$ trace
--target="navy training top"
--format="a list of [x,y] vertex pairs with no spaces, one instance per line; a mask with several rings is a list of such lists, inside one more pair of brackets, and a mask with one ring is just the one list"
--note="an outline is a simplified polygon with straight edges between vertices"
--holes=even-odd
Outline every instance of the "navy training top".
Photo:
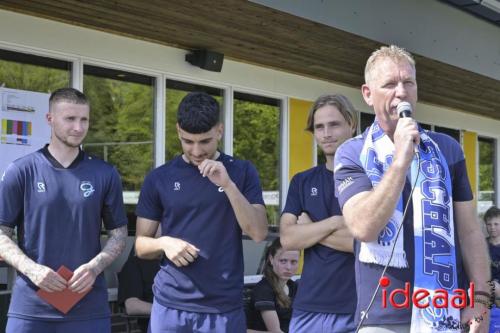
[[496,280],[500,282],[500,245],[493,245],[490,243],[488,243],[489,252],[491,261],[491,270],[492,280]]
[[[336,250],[320,244],[316,244],[304,250],[304,264],[297,294],[292,308],[310,312],[347,314],[354,313],[356,304],[356,293],[354,275],[354,254]],[[302,212],[306,212],[314,223],[330,217],[342,215],[338,202],[334,194],[334,181],[333,172],[327,169],[326,163],[297,174],[292,178],[289,188],[285,207],[282,213],[289,213],[298,217]]]
[[[198,167],[187,163],[180,155],[168,162],[149,173],[144,181],[136,211],[137,216],[156,221],[160,221],[163,235],[183,239],[200,249],[198,258],[187,266],[177,267],[167,258],[163,259],[160,270],[155,278],[153,290],[156,300],[164,306],[186,311],[208,313],[220,313],[243,307],[243,267],[242,232],[228,198],[222,189],[200,174]],[[222,153],[217,160],[223,163],[231,179],[250,204],[264,204],[257,171],[250,162],[236,159]]]
[[[12,162],[3,175],[0,182],[0,225],[17,229],[19,247],[28,257],[38,263],[49,267],[55,271],[62,265],[73,271],[81,265],[87,263],[101,251],[100,236],[102,220],[107,231],[127,224],[123,202],[121,181],[117,171],[112,165],[81,152],[69,168],[64,168],[53,158],[46,147]],[[8,316],[27,319],[59,320],[83,320],[110,316],[106,283],[102,273],[98,276],[91,291],[65,315],[60,312],[47,303],[36,294],[38,288],[25,276],[21,274],[15,280]]]
[[[277,302],[276,295],[270,283],[265,276],[252,288],[251,298],[250,302],[247,327],[250,329],[261,331],[267,331],[267,327],[262,317],[261,311],[276,311],[280,324],[281,330],[286,333],[289,332],[289,327],[291,319],[292,313],[291,307],[287,308],[284,308]],[[293,301],[297,291],[297,283],[290,279],[286,282],[289,289],[288,297]]]

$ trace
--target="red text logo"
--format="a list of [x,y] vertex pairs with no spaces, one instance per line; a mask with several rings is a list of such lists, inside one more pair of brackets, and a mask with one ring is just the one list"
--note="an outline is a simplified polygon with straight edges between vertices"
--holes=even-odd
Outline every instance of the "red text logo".
[[[435,289],[433,296],[427,289],[414,289],[410,296],[410,283],[406,282],[404,288],[395,288],[389,294],[386,288],[390,285],[391,280],[387,277],[382,277],[380,280],[380,284],[382,288],[382,308],[387,308],[388,303],[394,308],[400,309],[403,308],[410,308],[410,301],[416,308],[427,308],[431,306],[435,308],[446,308],[450,307],[461,309],[467,308],[467,296],[469,296],[470,303],[470,307],[474,308],[474,283],[470,281],[468,295],[466,290],[462,289],[453,289],[450,293],[445,289]],[[399,303],[395,300],[399,298]]]

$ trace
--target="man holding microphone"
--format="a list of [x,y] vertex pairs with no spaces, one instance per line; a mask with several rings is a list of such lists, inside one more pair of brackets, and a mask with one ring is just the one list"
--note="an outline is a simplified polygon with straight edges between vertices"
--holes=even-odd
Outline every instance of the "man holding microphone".
[[[341,146],[336,154],[334,171],[337,193],[346,224],[355,238],[355,265],[358,300],[356,315],[361,332],[457,332],[465,325],[470,326],[470,332],[487,332],[489,312],[487,306],[491,289],[486,245],[475,215],[472,192],[468,180],[463,152],[456,141],[446,135],[422,130],[411,117],[400,117],[398,105],[402,115],[416,108],[417,96],[416,70],[413,57],[405,50],[396,46],[378,48],[368,59],[365,70],[365,83],[361,89],[366,103],[373,108],[377,119],[364,133]],[[416,306],[400,309],[381,307],[381,290],[374,297],[373,306],[369,305],[385,266],[388,270],[383,274],[392,282],[386,289],[388,293],[397,288],[403,288],[408,281],[413,289],[425,289],[432,296],[437,289],[453,290],[465,286],[467,279],[474,283],[476,292],[474,309],[469,307],[461,311],[450,306],[444,310],[433,307],[422,309]]]

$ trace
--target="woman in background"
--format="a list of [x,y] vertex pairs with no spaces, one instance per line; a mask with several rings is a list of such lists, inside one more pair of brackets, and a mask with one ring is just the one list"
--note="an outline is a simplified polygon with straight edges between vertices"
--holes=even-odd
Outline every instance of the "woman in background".
[[289,325],[292,311],[291,305],[297,289],[297,284],[290,278],[297,273],[299,258],[299,251],[286,251],[282,249],[280,239],[276,238],[267,249],[265,255],[266,261],[262,280],[256,284],[252,291],[251,301],[248,321],[247,325],[249,329],[247,332],[288,332]]

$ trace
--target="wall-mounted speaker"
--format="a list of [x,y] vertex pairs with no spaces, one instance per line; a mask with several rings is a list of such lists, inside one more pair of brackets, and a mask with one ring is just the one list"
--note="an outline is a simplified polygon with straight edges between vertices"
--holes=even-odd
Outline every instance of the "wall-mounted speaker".
[[185,55],[185,60],[195,66],[197,66],[203,69],[216,72],[221,72],[224,56],[223,54],[211,51],[205,50],[195,50]]

